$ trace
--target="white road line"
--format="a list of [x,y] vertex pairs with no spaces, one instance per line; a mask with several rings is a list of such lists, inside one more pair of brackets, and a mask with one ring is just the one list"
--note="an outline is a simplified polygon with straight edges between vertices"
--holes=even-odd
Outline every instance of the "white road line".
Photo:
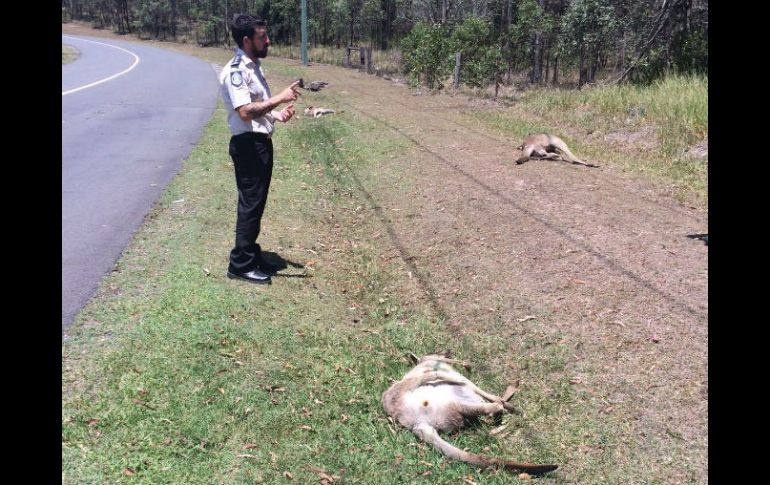
[[124,51],[134,57],[135,61],[130,67],[123,71],[103,79],[77,88],[62,92],[62,96],[70,94],[109,81],[130,71],[139,63],[140,59],[136,54],[126,49],[109,44],[74,37],[64,36],[61,37],[73,39],[80,41],[103,45]]

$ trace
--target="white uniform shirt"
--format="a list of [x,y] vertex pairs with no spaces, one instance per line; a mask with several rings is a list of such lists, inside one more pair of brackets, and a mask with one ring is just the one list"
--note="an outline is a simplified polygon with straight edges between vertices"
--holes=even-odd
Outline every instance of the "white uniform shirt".
[[259,61],[253,62],[240,48],[236,48],[235,55],[222,70],[219,77],[225,107],[228,111],[228,125],[232,134],[236,135],[247,132],[257,132],[272,135],[275,120],[270,112],[251,121],[243,121],[236,110],[236,108],[255,101],[267,101],[271,96],[270,91]]

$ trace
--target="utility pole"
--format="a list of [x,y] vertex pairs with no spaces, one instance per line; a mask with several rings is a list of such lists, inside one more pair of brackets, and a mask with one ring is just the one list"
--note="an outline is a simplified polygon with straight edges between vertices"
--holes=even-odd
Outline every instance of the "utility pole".
[[307,66],[308,63],[307,58],[307,0],[301,0],[301,49],[302,65]]

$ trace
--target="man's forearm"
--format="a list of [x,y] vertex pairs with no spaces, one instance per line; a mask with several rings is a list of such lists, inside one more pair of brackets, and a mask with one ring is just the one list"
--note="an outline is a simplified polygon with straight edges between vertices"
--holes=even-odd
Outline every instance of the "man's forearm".
[[244,107],[245,114],[249,119],[253,119],[257,118],[262,117],[266,114],[271,112],[275,108],[282,104],[273,97],[265,101],[261,101],[250,103]]

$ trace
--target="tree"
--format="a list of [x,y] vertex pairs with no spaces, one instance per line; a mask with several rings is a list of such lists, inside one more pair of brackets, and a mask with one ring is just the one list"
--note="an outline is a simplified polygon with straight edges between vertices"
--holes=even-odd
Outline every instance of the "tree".
[[448,77],[452,64],[452,48],[446,26],[438,24],[432,24],[425,22],[418,22],[409,34],[403,40],[401,44],[403,54],[404,70],[411,77],[412,81],[418,84],[422,81],[431,89],[444,87],[440,80]]
[[474,87],[485,87],[497,81],[500,75],[502,60],[501,50],[494,37],[491,22],[475,16],[469,16],[463,23],[456,26],[452,34],[450,50],[461,53],[461,72],[460,76],[464,83]]
[[[592,82],[599,70],[619,70],[618,79],[632,82],[649,82],[671,71],[683,73],[708,73],[708,0],[314,0],[309,2],[309,38],[315,47],[366,42],[381,49],[402,49],[402,70],[438,82],[447,63],[451,72],[453,50],[447,43],[455,31],[456,38],[472,36],[473,49],[463,48],[463,78],[470,84],[493,78],[498,83],[502,63],[506,64],[509,83],[515,71],[528,77],[531,83],[547,82],[549,71],[553,71],[552,83],[557,84],[559,71],[573,69],[579,71],[579,83]],[[161,39],[197,40],[201,45],[230,45],[229,23],[234,13],[253,13],[268,21],[271,40],[277,44],[294,44],[300,42],[300,0],[62,0],[62,21],[76,20],[90,22],[97,28],[109,28],[118,33]],[[435,25],[444,26],[442,42],[430,37]],[[423,38],[430,45],[417,45],[415,38]],[[430,52],[437,57],[429,62],[426,56]],[[439,71],[429,74],[428,64]]]
[[611,45],[612,37],[615,31],[616,23],[609,0],[574,0],[570,5],[562,18],[561,29],[560,50],[563,57],[577,57],[579,62],[579,86],[589,82],[593,82],[601,51]]

